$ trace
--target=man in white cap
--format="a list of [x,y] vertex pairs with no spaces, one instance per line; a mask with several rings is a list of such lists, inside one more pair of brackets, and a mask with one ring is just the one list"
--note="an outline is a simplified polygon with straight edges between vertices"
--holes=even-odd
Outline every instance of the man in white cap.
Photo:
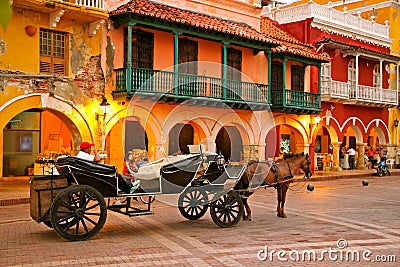
[[82,142],[80,145],[80,150],[78,154],[77,155],[78,158],[80,158],[91,161],[98,162],[100,161],[100,157],[98,152],[96,148],[94,148],[94,155],[91,155],[91,147],[95,145],[94,144],[87,142]]

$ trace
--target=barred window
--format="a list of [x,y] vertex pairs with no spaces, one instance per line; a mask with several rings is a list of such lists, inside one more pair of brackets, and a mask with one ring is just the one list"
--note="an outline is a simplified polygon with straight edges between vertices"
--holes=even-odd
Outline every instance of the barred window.
[[66,74],[66,61],[67,37],[66,33],[49,30],[45,29],[40,29],[40,73],[52,73],[64,75]]
[[[154,47],[154,34],[152,33],[143,31],[139,29],[132,30],[132,66],[135,67],[140,68],[153,69]],[[128,43],[127,39],[128,32],[125,28],[124,39],[124,58],[125,66],[127,66],[128,52]]]
[[293,90],[300,91],[304,91],[304,81],[305,71],[305,67],[301,66],[293,65],[291,67],[291,89]]
[[[178,48],[179,52],[178,55],[179,71],[180,73],[193,74],[198,74],[197,64],[198,56],[198,43],[195,41],[185,38],[180,38],[178,44]],[[193,62],[190,64],[182,64],[185,63],[190,63],[188,62]]]
[[242,58],[242,52],[243,51],[232,48],[227,48],[227,66],[229,66],[227,69],[227,79],[230,80],[241,81]]

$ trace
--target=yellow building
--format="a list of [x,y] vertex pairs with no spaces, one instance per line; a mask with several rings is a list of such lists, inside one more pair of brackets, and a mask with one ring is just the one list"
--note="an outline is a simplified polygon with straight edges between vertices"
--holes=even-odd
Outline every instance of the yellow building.
[[92,103],[100,103],[105,90],[104,77],[101,67],[102,25],[108,17],[103,0],[89,1],[84,4],[74,1],[14,0],[11,5],[12,15],[9,22],[0,27],[0,38],[3,44],[0,56],[0,125],[2,129],[0,136],[0,168],[1,176],[25,175],[33,171],[34,163],[39,158],[48,158],[63,154],[73,154],[79,146],[80,140],[87,140],[100,145],[100,139],[94,113],[101,110]]

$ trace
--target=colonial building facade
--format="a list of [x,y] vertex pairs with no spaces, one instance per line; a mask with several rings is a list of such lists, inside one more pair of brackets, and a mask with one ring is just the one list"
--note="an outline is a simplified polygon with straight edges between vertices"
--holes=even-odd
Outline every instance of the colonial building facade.
[[[340,142],[358,146],[359,152],[368,141],[390,144],[387,107],[396,107],[397,101],[396,88],[385,71],[386,66],[398,66],[398,57],[389,54],[390,39],[387,25],[373,24],[380,33],[366,30],[362,38],[354,40],[346,34],[340,37],[312,25],[311,17],[295,23],[279,21],[280,10],[263,10],[259,1],[180,1],[168,0],[161,3],[145,0],[117,1],[68,1],[16,0],[12,3],[13,15],[6,29],[0,28],[0,36],[6,45],[6,50],[0,56],[0,123],[3,127],[0,140],[1,176],[25,175],[32,171],[36,174],[45,171],[34,164],[37,159],[55,157],[61,154],[75,154],[83,140],[92,142],[107,155],[106,162],[122,168],[125,153],[132,149],[146,150],[150,161],[178,153],[188,153],[188,145],[203,144],[206,150],[223,154],[228,159],[236,162],[276,157],[280,146],[287,151],[326,154],[333,153],[337,167]],[[108,110],[101,111],[100,103],[107,104]],[[368,70],[372,75],[358,75]]]
[[[390,134],[396,130],[390,115],[389,108],[396,108],[398,104],[399,74],[399,57],[391,53],[392,40],[388,20],[383,24],[376,23],[374,15],[366,16],[361,13],[347,12],[347,5],[343,5],[343,1],[321,5],[310,1],[305,1],[284,7],[264,7],[263,16],[276,20],[284,29],[303,42],[311,44],[320,52],[330,58],[330,62],[322,65],[322,112],[315,117],[314,125],[310,131],[310,146],[316,157],[321,158],[331,157],[335,168],[340,168],[339,151],[341,146],[352,147],[358,151],[358,160],[357,164],[359,168],[365,168],[364,155],[365,147],[388,148],[390,156],[394,158],[397,147]],[[353,1],[348,5],[354,7],[354,3],[361,1]]]

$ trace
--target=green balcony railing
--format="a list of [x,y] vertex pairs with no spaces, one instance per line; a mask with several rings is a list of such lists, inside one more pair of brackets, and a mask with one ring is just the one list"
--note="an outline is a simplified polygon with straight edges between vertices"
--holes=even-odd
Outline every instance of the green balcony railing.
[[156,93],[161,93],[173,96],[202,97],[234,101],[268,104],[268,86],[264,84],[259,84],[248,82],[225,80],[219,78],[204,76],[163,71],[137,68],[132,68],[132,75],[131,80],[132,84],[131,89],[127,88],[127,68],[115,69],[116,77],[116,88],[115,92],[125,92],[130,95],[141,92]]
[[290,90],[284,89],[286,90],[275,90],[271,91],[271,100],[274,110],[281,109],[290,109],[292,112],[294,108],[295,109],[313,111],[320,111],[321,107],[321,95],[319,94],[300,91]]

